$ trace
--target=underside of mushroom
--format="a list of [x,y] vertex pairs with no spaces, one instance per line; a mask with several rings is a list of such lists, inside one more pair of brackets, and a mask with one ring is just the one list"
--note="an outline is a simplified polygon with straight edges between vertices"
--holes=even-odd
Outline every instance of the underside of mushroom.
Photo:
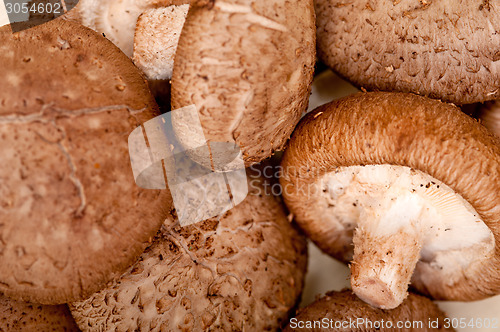
[[275,197],[262,194],[261,180],[257,175],[252,180],[249,194],[243,202],[217,218],[213,218],[197,224],[181,227],[172,206],[171,212],[153,243],[133,266],[115,282],[85,300],[71,305],[71,311],[82,331],[276,331],[287,319],[290,311],[296,304],[302,290],[307,262],[307,249],[305,239],[287,219],[283,207]]
[[396,308],[407,297],[407,289],[416,266],[429,264],[442,271],[443,276],[453,279],[453,275],[461,273],[461,269],[494,254],[495,247],[494,236],[469,203],[442,182],[422,172],[401,166],[381,165],[342,167],[323,176],[317,184],[321,189],[317,202],[317,214],[335,224],[339,232],[346,232],[345,239],[349,238],[348,233],[353,232],[352,240],[354,244],[353,260],[351,266],[351,284],[355,293],[362,299],[374,306],[385,309]]

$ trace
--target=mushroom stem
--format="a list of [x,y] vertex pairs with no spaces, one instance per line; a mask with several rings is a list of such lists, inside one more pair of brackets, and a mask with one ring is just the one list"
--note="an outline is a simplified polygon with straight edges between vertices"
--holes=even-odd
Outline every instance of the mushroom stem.
[[383,309],[393,309],[400,305],[406,298],[408,294],[407,290],[414,270],[419,259],[423,241],[423,237],[418,222],[422,207],[416,196],[408,195],[392,200],[384,215],[365,215],[359,226],[356,230],[353,237],[354,247],[354,257],[351,267],[351,285],[355,294],[361,299],[371,305]]

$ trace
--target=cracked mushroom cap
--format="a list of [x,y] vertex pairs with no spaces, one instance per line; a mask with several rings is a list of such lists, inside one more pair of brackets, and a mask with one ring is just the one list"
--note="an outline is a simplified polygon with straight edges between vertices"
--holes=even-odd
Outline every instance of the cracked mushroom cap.
[[[398,323],[409,324],[405,326],[404,331],[454,331],[452,328],[448,329],[444,327],[446,315],[430,300],[422,296],[414,294],[410,294],[406,300],[396,309],[392,310],[385,310],[374,308],[360,300],[349,290],[345,290],[340,292],[329,292],[323,297],[299,311],[295,318],[291,320],[289,324],[284,330],[285,332],[298,331],[314,332],[325,331],[341,331],[348,330],[334,324],[364,319],[366,323],[357,325],[356,331],[360,332],[381,330],[386,331],[402,331],[404,328],[396,328]],[[314,326],[311,322],[311,327],[307,327],[307,322],[322,321],[328,318],[328,324],[333,323],[327,327]],[[385,322],[384,329],[377,329],[369,326],[368,321],[373,323],[380,323]],[[433,321],[438,321],[437,327],[429,328],[429,321]],[[302,325],[306,328],[297,328]],[[389,326],[394,326],[394,328],[389,328]]]
[[[189,150],[199,147],[199,142],[233,142],[241,148],[242,153],[233,166],[242,164],[241,159],[248,166],[271,156],[273,152],[283,147],[307,106],[315,63],[315,19],[312,0],[300,0],[286,1],[282,0],[262,1],[247,0],[225,1],[216,0],[206,1],[199,0],[192,3],[178,45],[172,79],[172,110],[194,105],[198,110],[205,137],[200,137],[192,128],[190,120],[174,119],[174,129],[180,142]],[[194,156],[196,160],[204,156]]]
[[498,136],[500,137],[500,101],[495,101],[489,102],[480,107],[478,116],[482,124]]
[[102,34],[109,39],[124,52],[127,56],[132,57],[134,44],[134,34],[138,18],[142,13],[149,9],[176,5],[189,4],[191,0],[80,0],[74,11],[70,12],[72,19],[75,19],[84,25]]
[[164,217],[164,192],[157,190],[143,190],[135,185],[128,152],[128,135],[142,123],[157,115],[157,107],[141,74],[128,58],[110,42],[95,32],[78,24],[57,19],[46,24],[14,34],[6,27],[0,29],[0,61],[3,79],[0,84],[0,150],[2,154],[2,166],[0,172],[0,291],[9,297],[34,303],[55,304],[78,300],[94,293],[114,277],[122,274],[139,256],[162,224]]
[[343,76],[359,86],[371,89],[390,91],[412,92],[458,104],[463,104],[500,99],[500,3],[488,0],[446,1],[414,0],[390,1],[375,0],[369,1],[353,1],[345,4],[332,0],[316,0],[318,55],[327,65]]
[[467,301],[480,299],[500,293],[500,140],[477,122],[452,105],[412,94],[396,93],[361,93],[321,106],[304,118],[296,130],[282,161],[283,175],[281,179],[285,202],[298,223],[322,250],[343,261],[351,261],[351,285],[358,296],[374,306],[386,309],[394,308],[404,300],[410,280],[416,289],[437,299]]
[[84,301],[73,303],[70,308],[78,324],[83,331],[105,330],[129,331],[193,331],[210,330],[233,331],[276,331],[289,317],[290,310],[294,308],[302,290],[306,265],[306,242],[287,219],[282,207],[275,197],[266,195],[257,178],[252,178],[250,192],[244,201],[220,217],[185,227],[180,227],[173,214],[166,221],[161,231],[150,248],[146,250],[137,263],[115,283]]
[[50,331],[59,332],[63,331],[68,332],[75,332],[80,331],[77,326],[66,305],[48,306],[50,305],[31,304],[12,300],[4,296],[0,295],[0,331],[12,332],[29,331],[39,331],[48,332]]

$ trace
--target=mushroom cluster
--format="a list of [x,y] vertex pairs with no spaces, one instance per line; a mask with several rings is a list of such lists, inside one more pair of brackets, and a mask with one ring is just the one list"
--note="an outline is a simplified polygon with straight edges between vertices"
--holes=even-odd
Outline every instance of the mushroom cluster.
[[[423,322],[424,326],[404,326],[404,330],[454,330],[433,300],[472,301],[500,295],[500,5],[492,1],[374,0],[345,2],[334,0],[82,0],[59,19],[49,13],[29,12],[30,18],[49,22],[29,28],[21,23],[0,27],[0,149],[0,330],[107,331],[336,331],[341,321],[362,319],[373,322]],[[351,290],[327,293],[313,303],[300,303],[308,265],[306,236],[324,252],[349,266]],[[313,76],[328,67],[359,88],[341,88],[336,82],[319,91],[312,89]],[[311,90],[324,104],[306,115]],[[137,176],[137,161],[154,161],[156,166]],[[377,328],[363,327],[356,330],[402,330],[388,325]],[[234,188],[248,187],[246,199]],[[269,177],[268,164],[280,171]],[[477,120],[462,111],[473,108]],[[31,0],[35,8],[47,0]],[[350,96],[332,101],[345,92]]]
[[75,21],[96,31],[111,41],[133,60],[135,64],[148,79],[150,88],[158,103],[161,108],[167,108],[170,104],[170,80],[172,76],[173,63],[179,39],[191,0],[80,0],[76,8],[65,15],[65,19]]
[[[262,330],[276,330],[287,321],[302,292],[307,258],[304,238],[287,218],[280,201],[251,187],[248,199],[226,214],[195,227],[181,228],[172,207],[169,190],[145,189],[135,184],[128,147],[129,134],[161,114],[143,74],[119,48],[100,34],[74,21],[74,16],[69,15],[15,34],[10,26],[3,26],[0,31],[0,62],[4,77],[0,94],[0,143],[3,159],[0,177],[0,289],[6,309],[1,311],[0,318],[6,329],[77,330],[64,304],[73,302],[73,308],[87,299],[107,292],[107,285],[128,285],[124,292],[117,291],[117,307],[123,306],[127,312],[129,303],[121,303],[122,295],[139,286],[126,278],[130,274],[150,286],[137,296],[137,307],[130,308],[144,314],[131,317],[135,328],[176,328],[193,323],[195,327],[218,326],[225,329],[243,329],[247,326]],[[172,318],[179,315],[175,303],[166,300],[177,292],[186,312],[182,323]],[[175,263],[187,275],[170,284],[170,279],[180,277],[170,270]],[[149,262],[145,274],[137,274],[137,268],[145,261]],[[151,308],[157,312],[157,318],[151,319]],[[74,314],[81,322],[86,314]],[[143,311],[149,298],[151,306]],[[159,279],[166,281],[160,288]]]
[[[205,137],[199,137],[198,133],[191,129],[191,123],[177,119],[176,127],[183,128],[179,140],[186,148],[196,151],[200,139],[219,142],[233,142],[241,148],[241,154],[238,158],[248,166],[259,162],[271,156],[274,152],[282,149],[307,106],[315,63],[315,16],[312,0],[274,0],[270,2],[242,0],[229,2],[219,1],[191,1],[170,0],[160,1],[125,1],[81,0],[76,9],[78,16],[76,20],[106,36],[134,59],[135,64],[144,71],[157,96],[162,99],[169,90],[168,80],[172,79],[172,93],[171,106],[173,110],[193,105],[197,107]],[[205,158],[201,155],[192,156],[201,162]]]
[[71,311],[82,331],[172,331],[176,330],[193,331],[211,330],[232,331],[274,331],[284,324],[302,291],[306,266],[306,248],[304,238],[290,225],[283,208],[275,197],[262,194],[263,189],[258,178],[252,184],[249,194],[242,203],[218,218],[213,218],[196,225],[180,227],[173,208],[153,243],[132,267],[114,283],[83,301],[71,304]]

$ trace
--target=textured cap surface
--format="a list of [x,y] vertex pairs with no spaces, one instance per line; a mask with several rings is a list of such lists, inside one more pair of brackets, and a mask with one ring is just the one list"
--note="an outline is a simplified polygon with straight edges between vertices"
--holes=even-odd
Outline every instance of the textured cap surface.
[[0,84],[0,150],[2,154],[2,166],[0,172],[0,290],[10,297],[37,303],[56,304],[78,299],[93,293],[132,264],[148,244],[149,237],[155,234],[162,222],[162,192],[142,190],[135,185],[130,164],[127,141],[129,133],[143,122],[157,114],[157,107],[141,74],[128,58],[110,42],[93,31],[78,24],[58,19],[45,24],[13,35],[7,27],[0,29],[0,61],[3,79]]
[[318,55],[327,64],[341,75],[358,85],[370,89],[393,91],[412,92],[459,104],[463,104],[496,99],[500,98],[500,4],[494,1],[472,0],[455,0],[437,1],[407,0],[395,1],[377,0],[344,2],[333,0],[315,0],[317,19]]
[[281,206],[274,197],[265,194],[258,178],[251,178],[249,196],[241,203],[218,219],[214,218],[195,225],[180,227],[173,214],[167,220],[153,244],[133,267],[115,283],[84,301],[72,304],[71,311],[83,331],[105,330],[132,331],[200,331],[204,330],[223,331],[262,331],[277,330],[288,318],[289,311],[295,306],[303,287],[306,264],[306,242],[287,219]]
[[135,32],[134,43],[134,52],[133,61],[145,74],[149,80],[167,80],[171,79],[172,75],[174,60],[178,42],[185,20],[190,5],[182,5],[180,6],[171,6],[147,10],[139,16]]
[[412,94],[394,93],[361,93],[321,106],[304,118],[295,131],[281,164],[285,174],[281,179],[285,202],[299,224],[322,249],[333,256],[344,259],[343,252],[350,250],[351,238],[341,238],[341,231],[324,222],[324,218],[315,208],[316,203],[304,189],[310,188],[323,175],[343,166],[376,165],[394,165],[405,166],[425,173],[446,184],[469,203],[477,212],[495,238],[495,247],[492,253],[475,259],[473,263],[460,269],[460,273],[450,274],[429,262],[419,261],[413,276],[413,287],[438,299],[473,300],[500,293],[500,226],[500,140],[473,119],[463,113],[455,106]]
[[[247,0],[225,1],[216,0],[212,1],[194,1],[191,5],[180,39],[176,55],[172,83],[172,110],[192,105],[197,106],[206,139],[215,142],[235,142],[242,150],[242,157],[247,165],[261,161],[284,146],[302,113],[306,110],[315,63],[315,33],[313,4],[311,0],[300,0],[286,1],[282,0],[262,1]],[[186,147],[197,147],[193,135],[186,132],[179,139]]]

